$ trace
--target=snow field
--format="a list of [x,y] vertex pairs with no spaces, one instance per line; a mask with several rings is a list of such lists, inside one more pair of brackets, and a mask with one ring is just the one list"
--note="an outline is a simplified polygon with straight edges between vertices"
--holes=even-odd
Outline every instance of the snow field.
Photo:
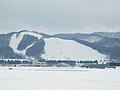
[[76,42],[71,40],[65,40],[57,38],[50,38],[48,39],[44,39],[45,41],[45,49],[44,47],[45,51],[45,54],[42,55],[43,58],[47,60],[67,60],[65,59],[72,60],[99,60],[103,59],[103,61],[106,57],[105,55],[101,54],[97,51],[92,49],[92,48],[89,47]]
[[[120,79],[119,77],[120,73],[120,69],[101,69],[103,70],[97,69],[88,69],[88,71],[75,71],[77,72],[71,71],[28,71],[24,70],[20,71],[20,67],[16,67],[19,69],[17,70],[9,70],[5,68],[0,68],[0,90],[120,90]],[[23,66],[22,68],[24,69]]]

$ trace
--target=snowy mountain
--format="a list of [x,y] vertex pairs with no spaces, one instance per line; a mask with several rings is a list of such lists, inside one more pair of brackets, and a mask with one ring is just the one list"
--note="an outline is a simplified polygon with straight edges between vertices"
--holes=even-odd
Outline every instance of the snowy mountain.
[[114,38],[112,33],[112,37],[107,37],[107,35],[104,36],[103,33],[101,36],[101,33],[83,34],[78,33],[74,34],[61,34],[49,35],[32,31],[22,30],[24,31],[17,32],[13,32],[6,34],[1,34],[0,37],[0,58],[32,58],[50,60],[101,60],[105,59],[109,56],[111,56],[110,58],[114,59],[119,60],[120,56],[120,39],[115,37]]
[[90,47],[96,50],[101,53],[106,55],[107,57],[107,58],[116,60],[120,60],[120,35],[118,31],[118,33],[116,32],[111,33],[107,32],[109,33],[105,32],[95,32],[97,33],[85,34],[78,33],[74,34],[58,34],[54,35],[54,37],[58,37],[63,39],[72,40],[76,41],[77,42]]
[[120,39],[120,32],[94,32],[96,33],[92,33],[92,35],[97,35],[110,38],[116,38]]

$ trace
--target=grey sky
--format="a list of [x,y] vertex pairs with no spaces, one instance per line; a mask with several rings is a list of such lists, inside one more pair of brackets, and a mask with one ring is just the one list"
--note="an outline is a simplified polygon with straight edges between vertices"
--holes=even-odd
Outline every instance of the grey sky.
[[120,31],[120,0],[0,0],[0,30],[1,34],[3,32],[18,31],[23,29],[34,30],[41,32],[51,33],[68,32],[85,32],[104,31]]

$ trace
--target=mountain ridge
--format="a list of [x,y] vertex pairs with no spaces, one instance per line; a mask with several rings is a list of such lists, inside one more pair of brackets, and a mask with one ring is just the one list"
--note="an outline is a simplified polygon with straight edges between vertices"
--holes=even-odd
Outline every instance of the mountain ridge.
[[[106,55],[106,59],[112,59],[119,60],[120,56],[120,38],[119,34],[120,32],[116,33],[118,32],[106,33],[108,32],[97,32],[89,34],[76,33],[72,34],[65,34],[67,33],[48,35],[50,34],[40,33],[35,31],[21,30],[23,31],[15,32],[11,32],[7,34],[0,34],[0,58],[32,58],[41,59],[42,54],[45,54],[45,46],[47,42],[45,42],[45,39],[56,38],[64,40],[74,41],[85,46],[92,48],[92,49],[97,51],[101,54]],[[9,53],[6,55],[5,51],[3,54],[2,48],[6,48],[4,47],[8,47],[9,49],[13,54]],[[13,45],[18,44],[15,46]],[[15,41],[19,40],[18,41],[18,42]],[[24,53],[21,52],[24,51]],[[6,51],[7,53],[7,49]],[[102,57],[101,59],[103,59]],[[19,52],[16,52],[17,51]]]

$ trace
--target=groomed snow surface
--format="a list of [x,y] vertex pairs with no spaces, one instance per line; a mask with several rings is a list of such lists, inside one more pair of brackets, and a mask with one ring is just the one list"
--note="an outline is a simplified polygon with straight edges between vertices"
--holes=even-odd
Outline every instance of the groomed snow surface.
[[[84,69],[81,70],[83,71],[33,71],[36,70],[36,67],[30,67],[32,68],[27,67],[14,67],[13,70],[8,70],[8,67],[0,67],[0,90],[120,90],[120,77],[119,79],[120,73],[120,69],[101,69],[103,70],[97,69],[88,69],[84,71]],[[27,69],[29,68],[29,70]]]
[[25,35],[29,35],[39,38],[37,39],[41,39],[43,37],[41,35],[33,32],[21,32],[17,37],[17,34],[13,34],[13,36],[11,38],[9,46],[13,49],[15,53],[25,55],[27,49],[33,46],[35,44],[33,43],[30,45],[25,49],[21,51],[17,50],[17,48],[24,36]]
[[71,40],[67,40],[56,38],[50,38],[48,39],[44,39],[45,41],[45,45],[44,50],[45,48],[45,54],[42,55],[43,58],[47,60],[67,60],[65,59],[72,60],[103,60],[107,57],[105,55],[101,54],[97,51],[89,47],[84,45]]

